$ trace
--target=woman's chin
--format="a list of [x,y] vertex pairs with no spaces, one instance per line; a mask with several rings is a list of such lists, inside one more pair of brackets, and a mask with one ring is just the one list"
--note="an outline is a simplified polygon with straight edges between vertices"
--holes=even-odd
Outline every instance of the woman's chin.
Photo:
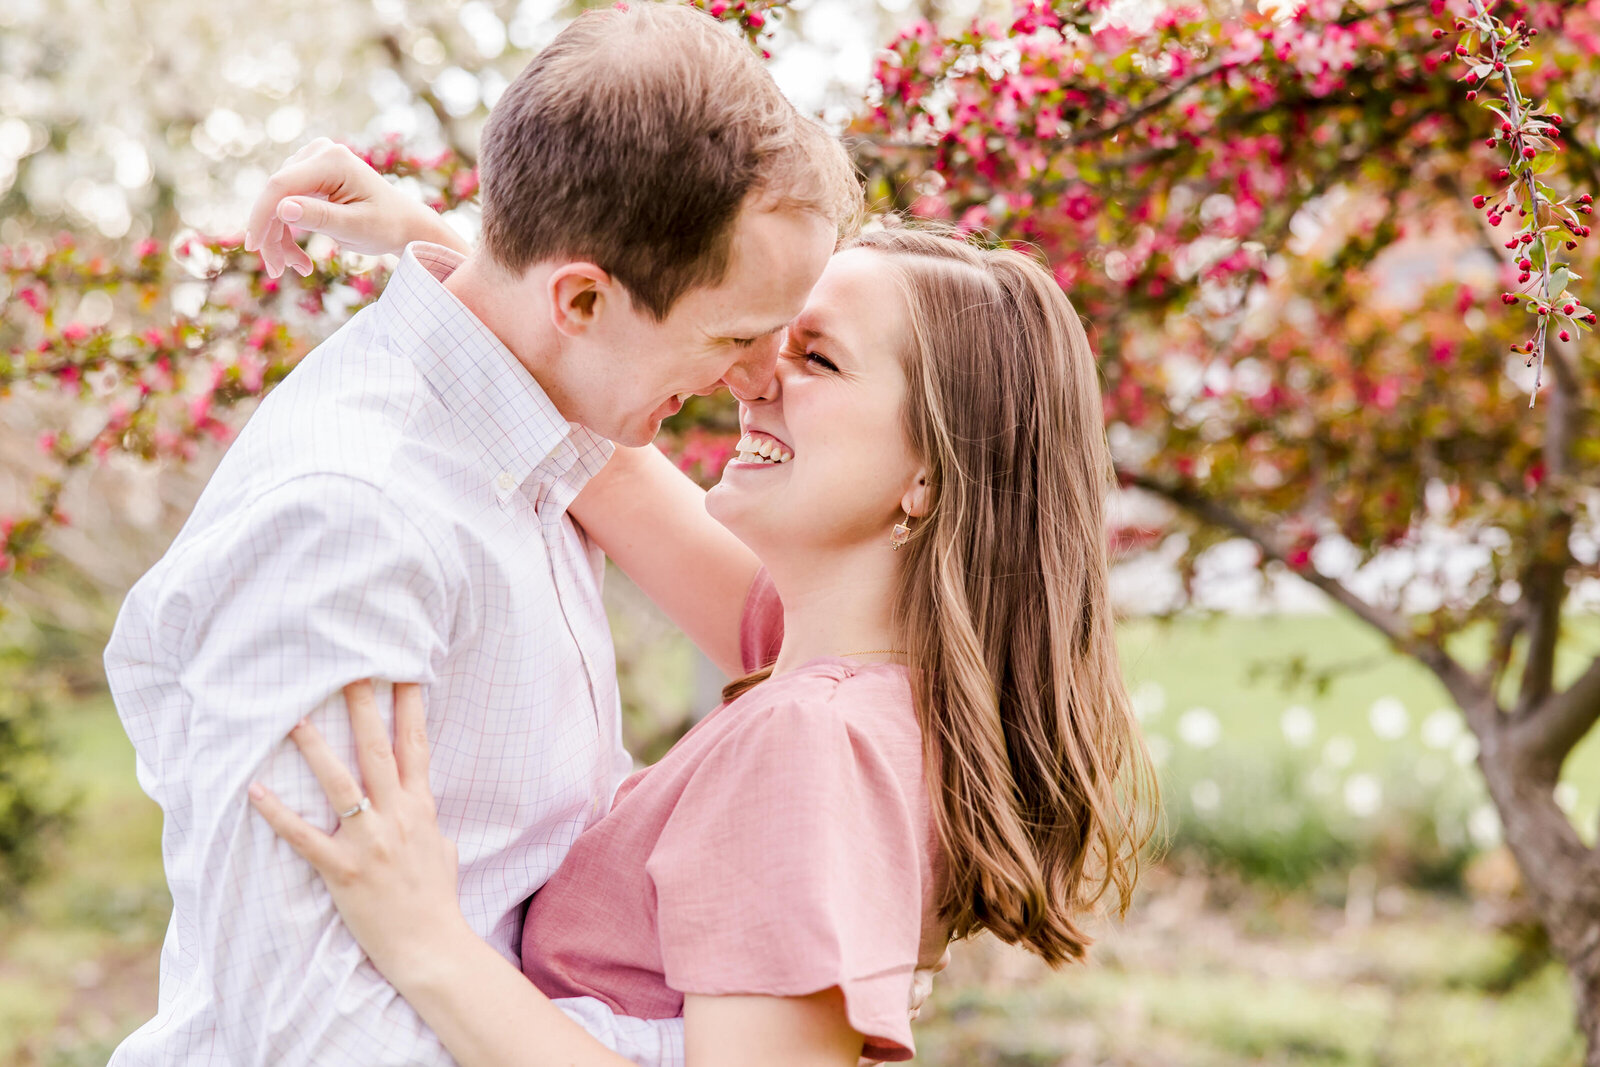
[[754,492],[751,487],[730,483],[726,477],[708,490],[705,500],[707,513],[753,550],[760,553],[760,546],[770,540],[772,520],[776,511],[768,494]]

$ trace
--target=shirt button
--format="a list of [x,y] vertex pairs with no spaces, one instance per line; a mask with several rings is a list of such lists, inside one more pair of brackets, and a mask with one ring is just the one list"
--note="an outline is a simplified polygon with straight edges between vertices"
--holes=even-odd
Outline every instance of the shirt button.
[[515,479],[511,473],[507,471],[502,471],[498,476],[496,480],[497,485],[500,490],[508,492],[514,489],[516,485]]

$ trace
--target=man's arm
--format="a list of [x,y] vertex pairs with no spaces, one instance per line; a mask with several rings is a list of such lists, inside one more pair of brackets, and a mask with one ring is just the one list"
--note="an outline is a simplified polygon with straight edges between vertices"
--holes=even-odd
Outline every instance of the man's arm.
[[339,691],[348,683],[368,676],[429,683],[447,648],[453,605],[443,567],[415,525],[377,488],[348,477],[313,474],[272,490],[228,527],[187,547],[165,582],[156,625],[182,624],[174,665],[187,712],[187,810],[166,813],[189,823],[172,874],[195,885],[194,943],[181,948],[199,957],[199,972],[208,978],[220,1035],[232,1064],[446,1064],[451,1059],[428,1028],[370,964],[340,920],[319,877],[250,812],[245,792],[251,780],[262,780],[325,829],[338,821],[286,734],[300,717],[309,716],[343,755],[354,758]]
[[[199,955],[211,983],[220,1032],[235,1067],[295,1064],[449,1064],[451,1058],[430,1029],[369,962],[337,914],[321,878],[248,809],[246,788],[259,779],[320,827],[332,830],[338,820],[287,733],[303,715],[316,724],[343,759],[356,763],[340,690],[363,677],[430,683],[451,642],[460,587],[416,525],[376,487],[342,476],[314,475],[284,485],[260,500],[237,522],[190,548],[165,584],[160,622],[178,620],[184,630],[175,667],[188,706],[188,811],[167,814],[190,822],[183,864],[197,886],[199,943],[182,947]],[[682,1062],[681,1022],[619,1018],[596,1000],[558,1003],[607,1045],[639,1065],[666,1067]]]

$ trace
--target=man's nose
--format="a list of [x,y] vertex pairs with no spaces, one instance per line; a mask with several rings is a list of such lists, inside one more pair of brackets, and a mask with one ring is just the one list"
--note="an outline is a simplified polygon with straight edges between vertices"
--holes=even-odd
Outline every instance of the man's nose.
[[761,399],[769,395],[777,363],[779,344],[778,338],[774,335],[757,342],[748,353],[729,367],[722,379],[737,399],[746,401]]

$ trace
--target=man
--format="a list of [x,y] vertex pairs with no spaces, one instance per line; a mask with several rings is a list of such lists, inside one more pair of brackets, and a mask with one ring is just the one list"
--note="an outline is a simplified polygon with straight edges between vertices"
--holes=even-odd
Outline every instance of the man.
[[[233,446],[167,555],[129,592],[105,657],[112,690],[137,754],[140,783],[165,811],[163,850],[175,908],[163,950],[159,1014],[118,1048],[112,1064],[384,1064],[449,1062],[436,1038],[365,960],[315,876],[247,806],[246,787],[257,779],[328,828],[360,811],[333,812],[285,734],[307,715],[353,766],[341,687],[368,676],[427,685],[439,819],[460,850],[462,908],[478,934],[516,961],[522,904],[554,870],[579,832],[603,812],[629,760],[622,749],[613,654],[599,596],[599,556],[565,510],[616,443],[645,444],[689,392],[758,390],[770,378],[780,330],[801,308],[859,194],[839,145],[795,113],[745,46],[692,10],[638,5],[581,17],[538,56],[498,102],[482,137],[483,243],[471,256],[424,243],[410,245],[382,297],[321,346],[266,400]],[[642,1064],[681,1058],[678,1025],[615,1018],[591,1000],[570,1008],[604,1040]],[[257,247],[285,236],[257,222],[247,243]]]

